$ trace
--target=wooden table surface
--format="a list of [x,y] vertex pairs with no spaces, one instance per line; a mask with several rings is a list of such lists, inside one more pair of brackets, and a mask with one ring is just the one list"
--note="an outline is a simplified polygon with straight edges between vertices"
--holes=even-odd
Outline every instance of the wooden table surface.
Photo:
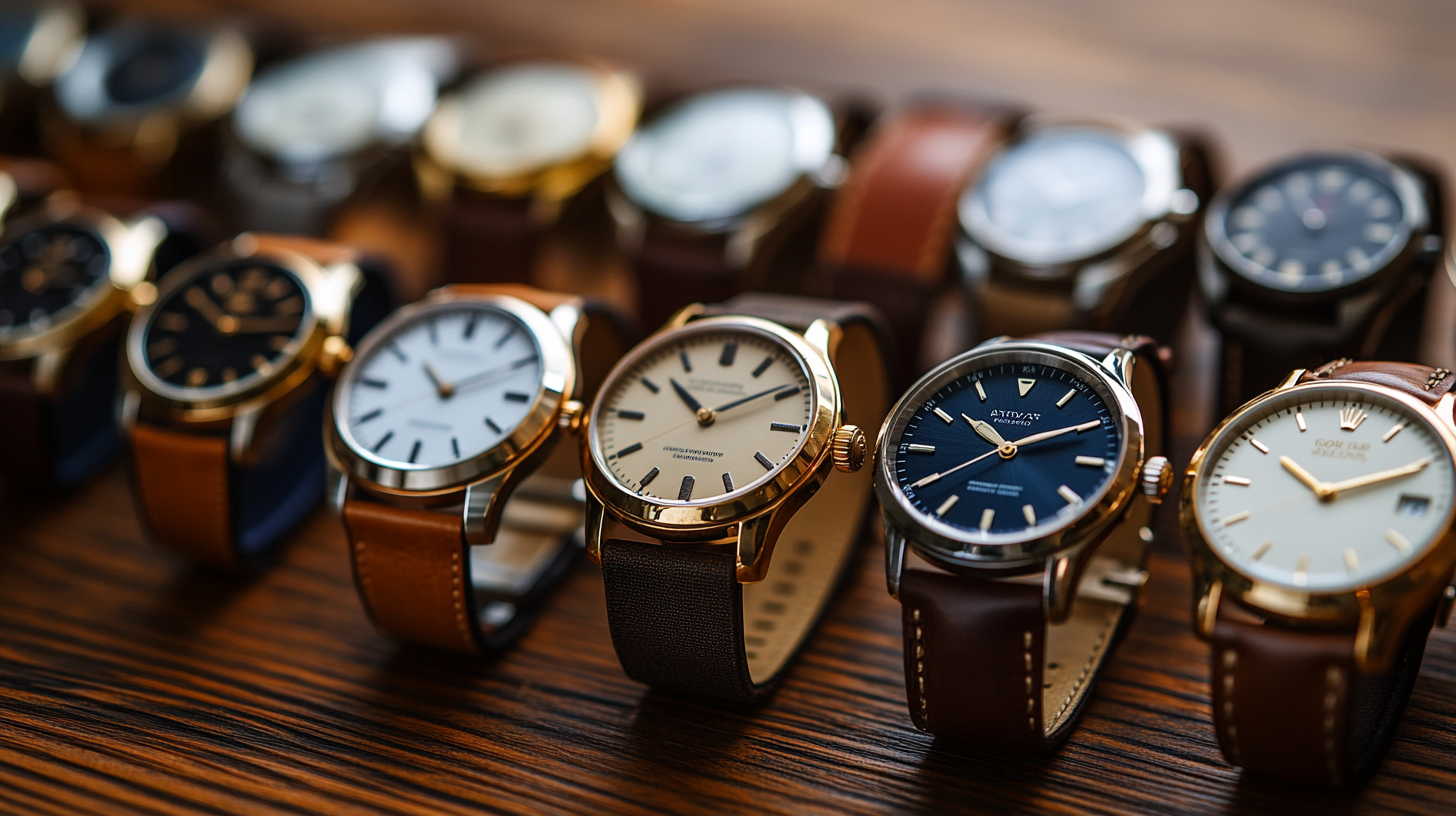
[[[355,599],[341,526],[321,508],[295,537],[283,563],[257,580],[242,582],[196,571],[143,541],[119,467],[67,498],[39,506],[5,506],[0,557],[0,812],[699,812],[1207,811],[1456,812],[1456,634],[1433,635],[1409,710],[1379,774],[1360,793],[1336,795],[1245,781],[1221,761],[1210,725],[1207,648],[1190,633],[1190,575],[1171,513],[1164,513],[1139,616],[1106,671],[1079,729],[1062,749],[1047,757],[990,756],[942,746],[910,727],[904,701],[897,605],[885,592],[881,551],[866,542],[851,580],[775,698],[756,712],[730,712],[653,696],[621,673],[609,642],[599,570],[584,563],[519,647],[492,663],[401,648],[372,629]],[[794,81],[822,91],[863,91],[881,99],[926,88],[1010,99],[1057,111],[1109,111],[1153,120],[1202,122],[1216,129],[1235,171],[1305,145],[1357,142],[1414,148],[1456,164],[1456,52],[1449,47],[1456,7],[1442,2],[1239,0],[1221,3],[974,0],[655,0],[535,0],[531,2],[214,0],[220,11],[254,6],[296,25],[344,33],[397,29],[479,31],[498,52],[579,48],[641,66],[659,84],[747,77]],[[1192,320],[1181,337],[1176,431],[1183,460],[1213,421],[1209,405],[1217,348],[1207,329]],[[1426,363],[1452,364],[1451,292],[1444,283],[1433,300]],[[128,6],[196,10],[198,2],[146,0]]]

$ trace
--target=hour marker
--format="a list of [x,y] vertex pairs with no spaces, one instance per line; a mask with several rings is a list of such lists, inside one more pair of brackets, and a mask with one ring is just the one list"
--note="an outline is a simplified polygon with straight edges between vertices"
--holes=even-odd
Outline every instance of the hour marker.
[[953,424],[953,418],[939,407],[933,409],[935,414],[947,424]]
[[1056,405],[1059,409],[1064,407],[1076,394],[1076,390],[1075,388],[1068,391],[1063,397],[1059,399]]
[[283,351],[291,342],[291,337],[284,335],[275,335],[270,338],[269,343],[270,348],[276,351]]
[[1346,260],[1352,269],[1357,272],[1364,272],[1370,267],[1370,258],[1364,251],[1357,247],[1348,249],[1345,255]]
[[695,481],[694,477],[690,475],[685,475],[682,480],[679,488],[678,501],[687,501],[691,499]]
[[162,358],[170,355],[175,352],[178,346],[177,339],[168,337],[153,343],[148,348],[148,353],[149,359],[153,359]]
[[529,396],[526,394],[518,392],[505,392],[504,397],[507,401],[523,403],[529,401]]
[[1364,229],[1364,236],[1366,240],[1374,243],[1383,244],[1388,243],[1394,236],[1394,230],[1391,224],[1384,223],[1368,223]]
[[1036,379],[1020,378],[1017,381],[1019,393],[1021,397],[1025,397],[1034,386],[1036,383]]
[[501,434],[502,432],[499,426],[490,417],[485,417],[484,422],[495,434]]
[[1297,562],[1296,569],[1293,574],[1293,582],[1299,586],[1303,586],[1307,584],[1308,576],[1308,569],[1311,557],[1307,554],[1301,554]]
[[1249,441],[1251,445],[1262,453],[1268,454],[1270,450],[1268,447],[1256,439],[1251,437]]
[[754,456],[755,460],[767,470],[773,470],[773,463],[761,452],[755,452]]
[[725,492],[732,492],[734,488],[731,473],[725,471],[722,475],[722,480]]
[[438,345],[438,331],[436,323],[436,320],[430,320],[426,326],[429,338],[432,345]]
[[452,451],[455,458],[460,458],[460,451],[458,442],[458,438],[452,437],[451,441]]
[[154,364],[154,370],[157,375],[163,378],[169,377],[181,370],[186,365],[181,358],[174,356],[158,364]]
[[995,514],[995,510],[991,508],[987,508],[983,510],[980,521],[979,528],[983,533],[989,531],[993,522]]
[[495,349],[499,349],[510,339],[514,336],[517,331],[517,327],[513,325],[508,327],[506,331],[494,342],[493,346]]
[[615,458],[620,458],[642,450],[642,443],[635,443],[622,449],[615,454]]
[[412,447],[411,451],[408,458],[408,462],[412,464],[415,463],[422,447],[422,440],[417,439]]
[[640,379],[641,384],[650,390],[653,394],[659,393],[660,389],[656,384],[647,378],[644,377]]
[[158,327],[168,331],[177,332],[185,331],[189,324],[187,317],[181,314],[174,312],[165,312],[155,317],[154,322]]
[[643,420],[645,416],[643,412],[618,410],[616,412],[616,416],[621,419],[632,420]]
[[772,422],[770,427],[771,431],[797,433],[800,431],[800,425],[777,422]]
[[1354,405],[1341,410],[1339,413],[1340,425],[1341,430],[1354,431],[1368,418],[1368,413]]
[[1224,476],[1222,481],[1226,484],[1241,486],[1249,486],[1251,483],[1251,479],[1245,477],[1235,476]]
[[685,348],[680,348],[679,353],[680,359],[684,372],[691,373],[692,371],[692,365]]
[[1357,554],[1353,548],[1346,548],[1343,553],[1343,558],[1348,572],[1353,575],[1358,573],[1360,567]]
[[1408,539],[1400,533],[1393,529],[1387,529],[1383,538],[1403,555],[1407,555],[1411,553],[1412,547]]
[[952,494],[937,508],[936,515],[942,517],[954,507],[959,501],[959,494]]
[[774,397],[774,401],[781,401],[799,394],[802,389],[800,386],[795,386],[791,388],[787,388],[776,393]]
[[388,431],[375,445],[372,449],[372,452],[377,453],[394,437],[394,431]]
[[1307,425],[1302,413],[1302,409],[1297,408],[1295,414],[1296,422],[1301,432],[1307,432]]
[[769,356],[764,358],[756,368],[752,372],[752,376],[756,378],[760,376],[773,362],[773,356]]
[[274,306],[274,314],[285,315],[297,314],[303,311],[304,305],[302,297],[298,296],[294,296],[278,302]]
[[735,361],[738,345],[736,341],[729,341],[724,343],[720,356],[719,361],[720,366],[728,367],[733,365]]
[[1222,526],[1228,527],[1248,519],[1251,517],[1250,511],[1242,511],[1226,518],[1222,523]]
[[1257,561],[1261,560],[1263,556],[1267,554],[1273,545],[1273,541],[1265,541],[1256,549],[1252,555],[1252,560]]
[[1392,427],[1383,435],[1382,440],[1384,442],[1388,442],[1400,432],[1405,427],[1405,423],[1401,422]]
[[187,377],[187,384],[192,387],[198,387],[204,385],[207,381],[209,376],[208,372],[205,368],[197,367],[189,371]]
[[[263,292],[265,296],[270,300],[277,300],[287,295],[292,289],[287,280],[280,278],[275,278],[266,285]],[[245,288],[256,288],[260,279],[250,276],[244,280]]]
[[1026,503],[1022,509],[1024,517],[1028,524],[1034,526],[1036,522],[1036,514],[1032,505]]
[[660,471],[659,467],[654,467],[641,478],[639,489],[646,489],[649,484],[659,475]]
[[477,324],[479,314],[473,311],[469,316],[463,331],[463,337],[468,340],[472,338]]
[[250,359],[250,363],[253,368],[260,373],[266,375],[272,372],[272,366],[268,359],[260,354],[254,354]]
[[908,447],[908,451],[912,453],[929,454],[935,454],[936,450],[936,447],[932,445],[916,444],[910,444]]
[[408,362],[408,358],[395,344],[391,344],[385,348],[394,355],[401,362]]
[[387,388],[387,382],[381,380],[365,378],[360,380],[361,384],[368,387],[378,389],[383,389]]
[[381,416],[384,412],[384,408],[376,408],[376,409],[365,414],[359,417],[356,422],[361,424],[372,420]]
[[1287,283],[1296,283],[1305,276],[1306,265],[1300,260],[1292,259],[1286,259],[1280,263],[1278,271],[1281,277],[1285,278]]
[[221,378],[224,383],[231,383],[236,381],[237,377],[237,373],[235,369],[231,367],[224,367],[221,372]]
[[975,388],[979,398],[982,402],[986,401],[987,397],[982,384],[980,380],[975,380]]
[[1105,465],[1105,459],[1100,457],[1082,456],[1075,457],[1075,464],[1080,466],[1097,467],[1101,467]]
[[1081,497],[1069,487],[1065,485],[1060,485],[1057,491],[1060,496],[1070,504],[1075,504],[1081,502]]

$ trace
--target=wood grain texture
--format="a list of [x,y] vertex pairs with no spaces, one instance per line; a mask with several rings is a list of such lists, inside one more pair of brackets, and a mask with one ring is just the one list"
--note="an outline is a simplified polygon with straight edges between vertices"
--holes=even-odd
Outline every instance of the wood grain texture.
[[[872,542],[784,686],[761,710],[734,713],[656,697],[622,675],[609,642],[599,570],[583,565],[517,649],[492,664],[399,647],[373,630],[355,598],[341,526],[321,509],[298,533],[282,563],[254,582],[236,582],[193,570],[144,541],[118,467],[68,498],[39,506],[5,506],[0,548],[0,811],[33,813],[344,812],[681,812],[832,813],[985,811],[1431,813],[1456,811],[1456,635],[1437,632],[1391,752],[1368,787],[1356,795],[1325,794],[1242,780],[1217,753],[1209,713],[1207,647],[1190,633],[1190,577],[1171,513],[1164,514],[1139,617],[1109,665],[1080,728],[1059,752],[1036,758],[979,754],[941,746],[911,728],[905,708],[897,604],[885,593],[881,553]],[[353,33],[394,29],[478,31],[500,51],[584,49],[642,66],[659,85],[738,77],[783,80],[884,98],[925,88],[1015,99],[1053,110],[1110,111],[1152,119],[1204,122],[1216,128],[1235,170],[1302,146],[1353,141],[1408,146],[1456,163],[1456,58],[1448,45],[1456,8],[1442,2],[1232,1],[1226,3],[969,0],[798,0],[535,0],[529,3],[360,0],[143,1],[126,5],[156,9],[257,7],[294,26]],[[1208,329],[1193,321],[1179,340],[1177,429],[1180,463],[1209,426],[1216,349]],[[1451,365],[1451,293],[1445,285],[1430,306],[1440,328],[1428,338],[1428,362]]]

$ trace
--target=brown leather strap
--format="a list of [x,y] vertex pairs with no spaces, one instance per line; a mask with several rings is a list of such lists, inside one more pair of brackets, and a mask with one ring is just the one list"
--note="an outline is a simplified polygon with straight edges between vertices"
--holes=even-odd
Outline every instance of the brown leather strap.
[[[346,500],[343,511],[357,587],[367,612],[381,629],[403,640],[440,649],[492,655],[509,645],[529,626],[552,588],[566,575],[582,549],[573,536],[581,524],[581,504],[571,496],[572,485],[580,478],[580,456],[569,441],[554,440],[555,449],[537,466],[534,474],[504,489],[513,491],[494,539],[488,546],[471,547],[463,536],[463,511],[458,504],[432,509],[389,505],[386,498],[359,494]],[[545,291],[521,284],[452,284],[446,291],[463,295],[515,297],[548,313],[563,304],[577,308],[582,315],[571,341],[578,369],[574,398],[589,402],[604,377],[632,340],[619,316],[605,306],[573,295]],[[529,504],[535,513],[514,513]]]
[[1370,383],[1393,389],[1433,405],[1456,384],[1451,370],[1398,362],[1376,361],[1355,362],[1343,357],[1304,373],[1299,382],[1309,382],[1333,380]]
[[69,181],[64,171],[59,166],[43,160],[0,155],[0,171],[9,176],[15,187],[14,200],[7,206],[0,206],[0,214],[10,217],[23,212],[38,203],[53,192],[69,187]]
[[638,314],[642,325],[650,329],[661,325],[678,309],[695,302],[714,303],[727,300],[739,291],[743,269],[729,262],[721,236],[648,236],[632,260],[638,288]]
[[945,286],[952,239],[957,227],[956,206],[965,186],[1009,135],[1016,117],[1007,111],[965,104],[938,103],[915,105],[884,116],[852,154],[850,176],[838,190],[827,218],[819,249],[820,264],[834,298],[875,302],[893,326],[902,375],[910,380],[923,370],[919,353],[926,312]]
[[[987,749],[1029,752],[1049,750],[1072,732],[1110,652],[1131,619],[1135,607],[1132,586],[1104,586],[1102,579],[1112,573],[1137,572],[1145,559],[1155,506],[1136,497],[1117,526],[1096,544],[1065,622],[1053,623],[1047,617],[1042,576],[992,580],[906,568],[900,582],[908,706],[915,726],[938,737]],[[1165,452],[1165,401],[1168,353],[1149,338],[1090,332],[1057,332],[1026,338],[1066,346],[1099,359],[1119,348],[1135,353],[1132,389],[1145,425],[1144,457]]]
[[139,424],[132,432],[131,438],[136,492],[143,510],[141,516],[158,542],[174,550],[187,554],[212,567],[234,571],[241,565],[233,543],[228,444],[226,436],[206,436],[170,431]]
[[44,401],[33,383],[31,361],[8,361],[0,364],[0,427],[6,430],[0,437],[0,474],[7,489],[12,492],[25,492],[27,488],[35,488],[37,481],[45,481],[45,487],[50,487],[51,457],[48,451]]
[[[831,473],[819,492],[795,513],[780,532],[768,576],[761,583],[743,584],[737,580],[732,545],[706,552],[668,547],[664,543],[608,539],[602,543],[601,556],[609,622],[616,651],[628,675],[662,692],[719,702],[756,702],[768,696],[816,624],[845,571],[870,507],[872,467],[853,474]],[[845,421],[876,429],[887,412],[890,394],[883,318],[869,305],[747,293],[725,303],[708,307],[703,316],[738,315],[761,317],[801,331],[820,318],[836,322],[843,332],[833,355],[842,395]]]
[[447,280],[454,282],[505,282],[526,283],[531,279],[543,237],[543,227],[532,216],[530,198],[509,198],[493,196],[457,185],[443,214],[444,246],[444,268]]

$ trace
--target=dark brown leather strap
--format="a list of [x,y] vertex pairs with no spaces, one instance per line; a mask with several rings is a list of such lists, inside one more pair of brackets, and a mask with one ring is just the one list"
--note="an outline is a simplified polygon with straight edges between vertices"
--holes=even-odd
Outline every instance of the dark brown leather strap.
[[231,570],[239,568],[238,557],[233,543],[228,450],[228,438],[221,436],[202,436],[174,432],[138,424],[131,436],[136,494],[154,539],[174,549],[181,551],[214,568]]
[[957,227],[956,206],[965,186],[1009,135],[1016,117],[1006,110],[946,102],[915,105],[884,116],[852,154],[850,176],[837,192],[827,217],[819,248],[820,273],[827,275],[829,291],[835,298],[876,303],[893,326],[902,377],[910,380],[924,369],[919,354],[926,313],[946,285],[951,243]]
[[526,197],[510,198],[493,196],[457,185],[443,214],[444,244],[444,267],[447,281],[480,283],[501,282],[527,283],[531,279],[543,236],[542,226],[531,215],[531,199]]
[[[582,551],[574,536],[581,523],[580,502],[571,497],[572,486],[580,477],[580,455],[573,444],[559,443],[532,475],[516,485],[495,538],[487,547],[468,546],[463,533],[463,511],[457,503],[442,510],[386,505],[383,499],[358,495],[345,501],[343,512],[357,587],[368,614],[381,629],[403,640],[435,648],[492,655],[509,645],[529,626],[552,588],[559,584]],[[618,315],[606,307],[573,295],[545,291],[521,284],[457,284],[446,288],[452,293],[516,297],[548,313],[560,306],[575,306],[583,315],[571,340],[578,369],[574,398],[589,403],[606,374],[633,340]]]
[[690,303],[699,302],[714,303],[727,300],[740,290],[743,269],[729,262],[722,236],[652,236],[645,240],[633,259],[633,269],[637,278],[639,319],[644,327],[651,329],[661,325],[676,311]]
[[[908,704],[915,726],[940,738],[988,749],[1030,752],[1049,750],[1072,732],[1111,650],[1133,616],[1135,581],[1108,585],[1104,577],[1136,575],[1145,558],[1155,506],[1137,497],[1116,527],[1096,544],[1065,622],[1051,623],[1046,612],[1042,575],[996,581],[906,568],[900,584]],[[1149,338],[1080,331],[1037,335],[1026,339],[1058,344],[1100,359],[1118,348],[1135,353],[1132,388],[1145,424],[1144,457],[1166,452],[1166,383],[1169,354]]]
[[[731,538],[712,551],[688,550],[654,542],[608,539],[602,543],[601,556],[609,622],[615,647],[626,674],[662,692],[718,702],[747,703],[762,700],[772,691],[816,624],[845,571],[871,505],[872,467],[853,474],[831,473],[819,492],[795,513],[780,532],[767,580],[751,584],[739,584]],[[801,331],[820,318],[837,323],[843,333],[833,352],[846,422],[877,429],[889,406],[890,386],[884,319],[868,305],[749,293],[707,308],[703,316],[734,315],[761,317]]]
[[1299,382],[1333,381],[1351,381],[1375,384],[1393,389],[1433,405],[1456,384],[1451,370],[1398,362],[1376,361],[1357,362],[1342,358],[1305,372]]
[[43,160],[0,155],[0,171],[9,177],[15,188],[13,201],[6,206],[0,206],[0,215],[10,218],[27,210],[40,202],[51,193],[69,187],[69,182],[64,171],[59,166]]

